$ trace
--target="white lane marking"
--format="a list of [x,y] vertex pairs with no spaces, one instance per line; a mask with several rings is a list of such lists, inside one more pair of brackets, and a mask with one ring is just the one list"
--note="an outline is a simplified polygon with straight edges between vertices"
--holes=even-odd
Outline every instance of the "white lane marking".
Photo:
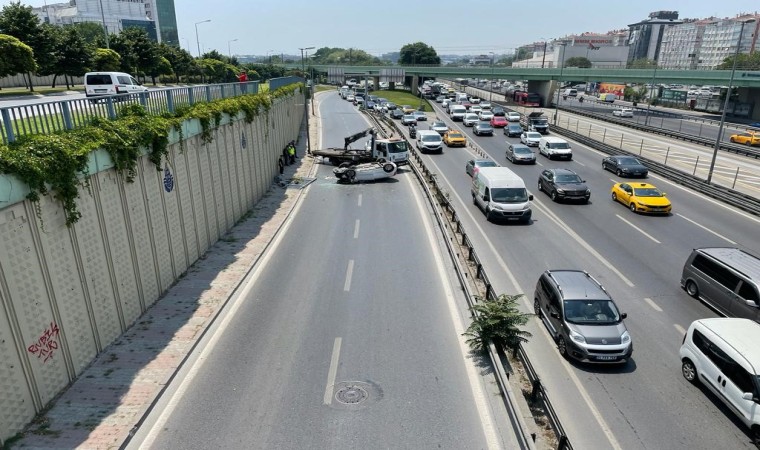
[[678,324],[673,324],[674,328],[682,335],[683,335],[686,333],[686,329],[680,325]]
[[480,381],[480,377],[476,368],[471,362],[470,349],[466,343],[463,335],[465,327],[459,314],[455,299],[446,273],[442,255],[435,239],[436,234],[430,222],[430,217],[425,213],[429,210],[425,207],[417,189],[413,186],[412,190],[417,206],[417,210],[420,214],[428,238],[428,242],[434,257],[441,283],[445,292],[445,297],[464,364],[474,400],[480,419],[487,445],[489,449],[497,449],[501,448],[494,423]]
[[165,406],[147,434],[144,441],[137,448],[144,449],[151,448],[159,434],[164,430],[166,422],[173,414],[179,403],[183,398],[204,364],[214,352],[216,346],[232,320],[238,316],[237,312],[248,297],[251,291],[258,281],[264,268],[268,267],[271,260],[284,237],[288,235],[288,231],[304,202],[298,202],[262,257],[256,265],[237,296],[232,299],[220,313],[218,327],[215,323],[210,326],[214,327],[210,336],[204,336],[195,351],[200,350],[198,356],[187,370],[187,374],[180,380],[174,380],[180,384],[168,400]]
[[686,217],[681,214],[677,213],[676,215],[680,217],[714,235],[720,238],[725,240],[730,243],[734,245],[738,244],[734,241],[700,224],[693,220]]
[[357,239],[359,235],[360,225],[360,221],[358,218],[355,222],[355,227],[353,237],[355,239]]
[[621,216],[617,214],[616,215],[619,219],[638,231],[645,236],[656,243],[661,244],[661,242],[649,234],[639,227],[635,225]]
[[544,165],[541,163],[537,161],[536,160],[536,164],[539,166],[543,167]]
[[618,181],[614,179],[610,178],[610,181],[616,184],[618,183]]
[[330,405],[332,401],[334,390],[335,381],[337,373],[340,350],[342,341],[342,337],[336,337],[334,343],[328,374],[326,387],[323,402],[326,405]]
[[664,311],[650,298],[644,298],[645,302],[649,304],[653,309],[659,312],[660,312]]
[[361,194],[359,194],[358,199],[358,206],[361,207],[362,205],[362,201],[363,195]]
[[[562,365],[599,425],[612,448],[616,450],[622,450],[622,446],[618,442],[603,416],[592,401],[591,397],[567,360],[560,359]],[[514,288],[514,292],[525,293],[516,278],[492,243],[479,223],[475,218],[468,207],[462,210],[468,215],[480,234],[484,239],[502,271],[507,277]],[[597,252],[581,239],[580,243],[614,272],[631,288],[635,285],[628,279]],[[540,328],[547,342],[555,343],[545,326],[541,324]],[[461,204],[466,204],[447,180],[449,191]],[[525,310],[531,311],[533,306],[524,294],[521,298]],[[437,169],[437,173],[442,173],[440,167],[433,161],[428,162]],[[561,227],[570,234],[571,230],[567,226]],[[422,211],[422,207],[417,209]]]
[[625,283],[630,287],[634,287],[636,285],[629,279],[609,261],[605,258],[597,251],[568,225],[563,221],[539,200],[534,200],[534,205],[544,213],[552,221],[561,229],[573,238],[577,243],[583,247],[599,261],[605,265],[610,270],[614,273]]
[[344,285],[344,291],[348,292],[350,289],[351,282],[354,264],[354,260],[349,260],[347,269],[346,274],[346,279]]
[[586,165],[576,160],[574,160],[575,163],[585,167]]

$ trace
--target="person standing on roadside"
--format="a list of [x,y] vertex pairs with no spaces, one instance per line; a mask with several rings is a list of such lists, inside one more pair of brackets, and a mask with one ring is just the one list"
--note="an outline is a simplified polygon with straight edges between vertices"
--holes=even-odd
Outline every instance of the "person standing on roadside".
[[247,90],[247,85],[248,79],[247,74],[245,71],[241,71],[237,78],[241,84],[241,92],[246,94]]
[[295,146],[291,144],[288,146],[289,164],[294,164],[296,159]]

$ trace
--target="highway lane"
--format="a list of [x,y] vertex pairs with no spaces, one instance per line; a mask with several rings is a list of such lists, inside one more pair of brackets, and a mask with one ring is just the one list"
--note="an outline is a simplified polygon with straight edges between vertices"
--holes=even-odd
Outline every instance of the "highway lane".
[[[616,177],[600,168],[601,154],[576,144],[574,162],[549,161],[540,155],[537,166],[513,166],[504,159],[505,137],[474,137],[475,141],[496,160],[519,173],[534,192],[534,223],[528,226],[490,224],[470,201],[469,178],[464,172],[464,163],[471,153],[464,149],[445,149],[444,154],[425,156],[451,191],[452,199],[463,204],[458,210],[499,292],[524,292],[530,300],[539,273],[547,268],[584,268],[604,283],[630,318],[626,322],[633,336],[635,350],[632,362],[625,368],[588,366],[562,361],[541,325],[535,319],[530,325],[535,337],[527,348],[569,432],[572,442],[582,448],[712,448],[729,444],[733,448],[751,448],[744,430],[726,410],[714,404],[713,397],[691,386],[682,379],[677,355],[684,329],[692,320],[715,315],[708,308],[687,296],[678,285],[683,263],[691,249],[699,246],[740,244],[758,253],[757,220],[656,177],[649,179],[667,192],[674,204],[674,214],[669,217],[651,217],[636,215],[609,199],[609,189]],[[592,191],[592,203],[588,205],[556,204],[534,188],[541,166],[572,167],[588,181]],[[605,440],[605,427],[611,436]],[[523,307],[532,310],[527,300]]]
[[[158,408],[147,422],[145,448],[516,448],[498,410],[498,391],[490,375],[479,376],[481,369],[465,349],[461,335],[467,314],[448,261],[443,258],[440,238],[432,232],[430,214],[408,170],[385,182],[339,186],[331,175],[332,166],[321,166],[285,233],[245,289],[215,342],[205,346],[193,375],[176,388],[166,409]],[[320,107],[324,146],[342,146],[343,137],[368,126],[348,103],[328,97]],[[363,394],[352,385],[361,387],[369,398],[356,405],[340,403],[335,395],[351,400]]]

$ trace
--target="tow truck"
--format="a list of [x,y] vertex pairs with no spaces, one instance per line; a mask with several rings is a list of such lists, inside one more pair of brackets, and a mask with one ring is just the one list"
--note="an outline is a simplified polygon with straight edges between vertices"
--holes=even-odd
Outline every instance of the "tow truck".
[[[377,139],[377,131],[373,128],[372,127],[344,138],[344,147],[312,150],[313,156],[319,156],[330,161],[333,165],[338,166],[345,164],[353,165],[370,162],[385,161],[389,161],[393,162],[398,166],[409,164],[409,154],[407,142],[404,139],[391,137],[387,139]],[[364,149],[353,149],[349,146],[354,142],[369,135],[371,139],[366,143]]]

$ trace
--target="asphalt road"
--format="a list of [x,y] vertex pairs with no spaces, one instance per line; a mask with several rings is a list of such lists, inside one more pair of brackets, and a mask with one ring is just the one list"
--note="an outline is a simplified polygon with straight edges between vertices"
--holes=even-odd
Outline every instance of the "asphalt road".
[[[743,426],[712,395],[690,385],[681,376],[678,352],[685,328],[695,319],[714,316],[714,312],[686,295],[678,286],[684,261],[693,247],[738,245],[760,253],[757,231],[759,220],[652,175],[648,180],[667,192],[674,205],[673,214],[665,218],[637,215],[609,199],[610,186],[619,178],[599,168],[603,154],[573,142],[574,161],[549,161],[540,155],[536,166],[514,166],[504,158],[505,142],[519,140],[498,134],[492,137],[474,137],[469,129],[457,123],[491,158],[520,174],[534,194],[532,225],[503,225],[489,223],[470,199],[470,178],[464,172],[465,161],[474,156],[468,148],[444,149],[443,155],[425,155],[425,160],[444,183],[498,293],[525,293],[524,311],[531,312],[533,291],[540,272],[547,269],[574,268],[587,270],[607,287],[622,310],[630,315],[626,322],[632,336],[635,350],[631,361],[624,366],[599,366],[570,363],[561,358],[539,319],[533,319],[528,328],[534,336],[526,348],[576,449],[631,448],[754,448]],[[573,169],[586,179],[593,194],[589,205],[555,203],[535,188],[538,176],[543,167],[563,167]],[[439,110],[437,115],[449,122],[446,114]]]
[[[488,371],[465,349],[461,335],[467,313],[449,263],[442,254],[440,237],[432,232],[430,214],[408,168],[389,181],[352,185],[337,185],[329,166],[320,166],[316,181],[311,185],[282,237],[228,314],[231,320],[196,357],[198,362],[184,374],[147,421],[133,447],[147,436],[140,448],[262,448],[293,449],[316,448],[515,448],[507,430],[498,430],[506,422],[497,410],[500,399]],[[353,107],[332,92],[321,105],[323,147],[342,146],[343,137],[369,126]]]

